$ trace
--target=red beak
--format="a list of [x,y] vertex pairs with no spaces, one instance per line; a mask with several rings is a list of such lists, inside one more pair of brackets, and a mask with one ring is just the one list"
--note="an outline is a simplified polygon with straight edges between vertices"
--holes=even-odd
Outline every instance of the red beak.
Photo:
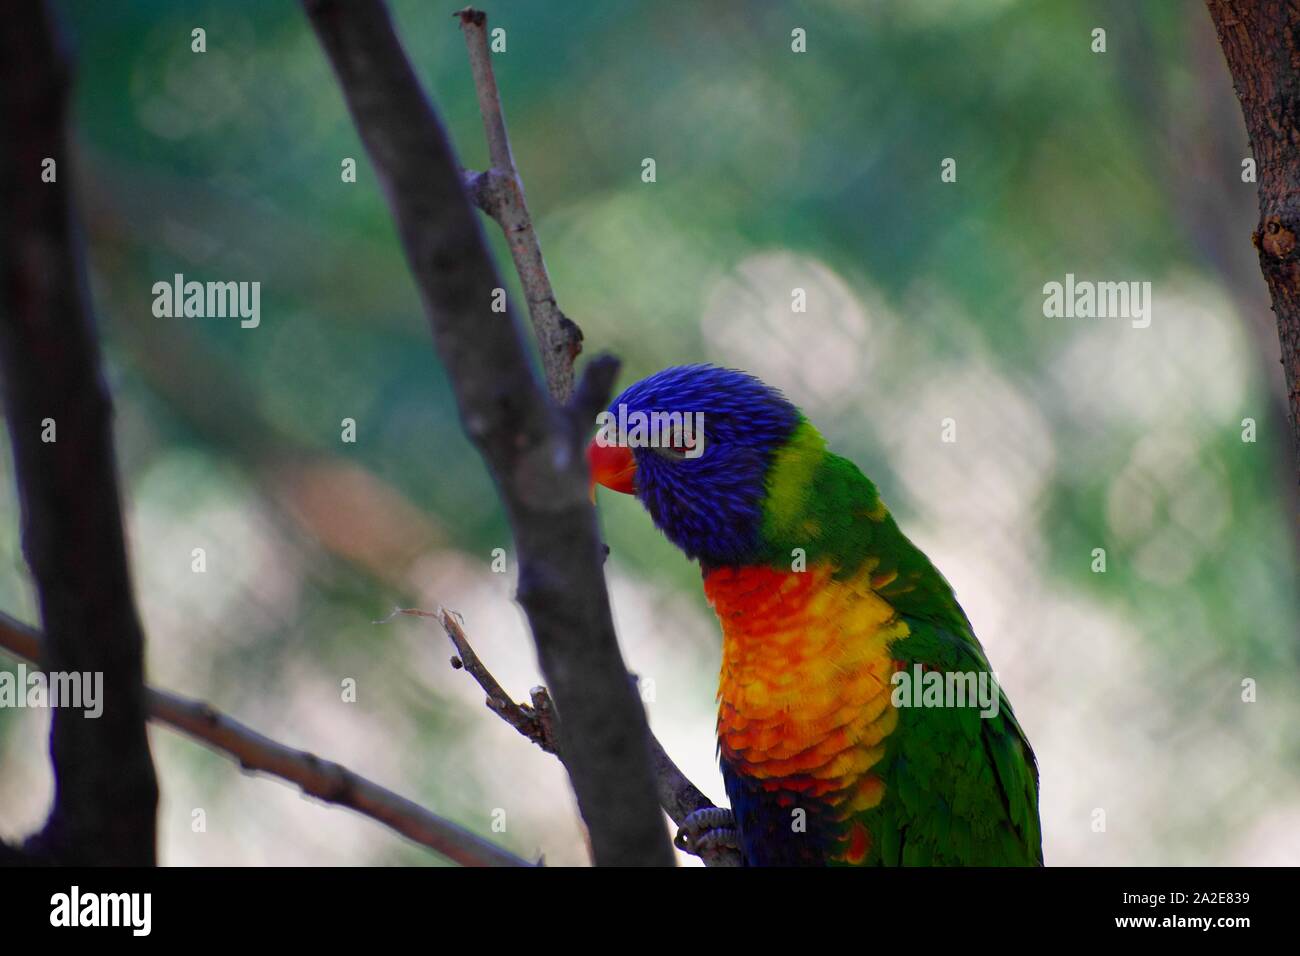
[[636,491],[634,481],[636,470],[635,459],[631,449],[622,445],[602,445],[594,438],[587,447],[587,456],[590,469],[590,490],[593,503],[595,499],[595,486],[599,484],[618,492],[632,494]]

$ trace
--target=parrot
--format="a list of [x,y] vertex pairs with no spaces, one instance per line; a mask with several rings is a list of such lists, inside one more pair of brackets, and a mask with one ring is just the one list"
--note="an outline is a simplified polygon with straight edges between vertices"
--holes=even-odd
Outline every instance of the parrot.
[[[1043,866],[1036,758],[950,585],[921,550],[903,534],[872,483],[853,462],[831,452],[823,435],[782,392],[746,372],[705,364],[670,367],[628,386],[597,419],[602,428],[587,447],[593,501],[597,485],[636,497],[661,533],[700,567],[705,595],[721,625],[722,655],[717,700],[717,757],[731,809],[709,807],[685,818],[677,845],[695,852],[732,846],[747,866]],[[941,692],[978,681],[992,683],[993,707]],[[909,679],[941,690],[932,695],[902,688]]]

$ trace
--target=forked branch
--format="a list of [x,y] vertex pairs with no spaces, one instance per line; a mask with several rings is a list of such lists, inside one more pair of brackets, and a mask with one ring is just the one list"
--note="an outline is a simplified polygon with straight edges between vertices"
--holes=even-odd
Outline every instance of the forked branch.
[[[627,683],[604,584],[601,549],[594,513],[586,493],[587,472],[582,450],[596,410],[608,401],[618,363],[599,360],[588,365],[571,405],[558,404],[538,384],[513,310],[493,311],[502,284],[465,191],[460,166],[438,116],[421,89],[381,0],[305,0],[306,11],[329,59],[392,212],[442,362],[456,396],[464,430],[480,452],[494,480],[511,525],[519,566],[518,598],[528,617],[543,674],[564,718],[561,749],[598,865],[671,865],[673,856],[655,799],[645,711]],[[543,347],[551,362],[572,357]]]
[[[457,613],[444,609],[432,612],[415,609],[401,609],[399,613],[438,619],[457,651],[452,659],[452,667],[465,669],[486,693],[487,707],[544,750],[564,758],[557,750],[558,733],[557,716],[546,687],[535,687],[530,691],[531,705],[515,703],[483,663],[471,645]],[[716,807],[679,769],[652,733],[650,737],[652,771],[654,775],[657,795],[663,809],[676,825],[682,826],[691,813]],[[700,854],[706,866],[740,866],[741,859],[737,850],[719,845]]]

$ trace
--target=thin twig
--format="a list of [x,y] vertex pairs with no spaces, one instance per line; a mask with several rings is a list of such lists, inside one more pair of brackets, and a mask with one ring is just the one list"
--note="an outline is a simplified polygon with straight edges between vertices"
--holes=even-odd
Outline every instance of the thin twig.
[[[546,728],[539,719],[534,708],[516,703],[483,664],[470,644],[455,614],[444,609],[432,612],[411,608],[399,610],[401,614],[437,619],[457,650],[457,657],[453,659],[453,667],[459,666],[473,677],[486,694],[485,703],[487,707],[546,752],[559,753],[555,736],[549,736]],[[543,688],[536,688],[544,695],[549,706],[549,693]]]
[[527,205],[523,183],[515,164],[500,96],[493,71],[485,13],[468,7],[457,13],[464,33],[488,146],[490,168],[482,173],[465,173],[467,187],[476,204],[495,220],[503,230],[526,297],[530,318],[537,336],[549,391],[557,404],[567,403],[574,386],[573,363],[582,350],[583,337],[580,328],[560,311]]
[[[245,771],[264,773],[297,785],[303,792],[328,803],[344,806],[372,819],[464,866],[528,866],[532,864],[450,821],[336,763],[274,741],[204,703],[158,689],[146,689],[149,717],[180,731],[203,744],[236,760]],[[0,612],[0,646],[13,655],[39,667],[45,653],[41,633]]]
[[[487,695],[487,707],[547,752],[557,754],[558,719],[546,687],[534,687],[530,693],[532,707],[515,703],[474,651],[460,621],[459,615],[444,608],[431,612],[413,608],[399,610],[401,614],[438,619],[456,649],[457,657],[453,659],[453,667],[458,662],[478,683]],[[663,809],[676,825],[681,826],[692,812],[717,808],[678,768],[656,737],[650,733],[651,762],[658,799]],[[718,847],[699,854],[707,866],[740,866],[741,858],[737,851],[727,847]]]

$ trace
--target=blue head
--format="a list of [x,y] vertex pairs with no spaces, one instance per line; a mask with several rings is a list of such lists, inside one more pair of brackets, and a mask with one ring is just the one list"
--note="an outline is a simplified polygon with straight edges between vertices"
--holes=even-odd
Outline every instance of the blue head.
[[[759,551],[767,471],[775,452],[787,442],[802,419],[798,410],[775,389],[743,372],[701,364],[668,368],[630,386],[610,404],[607,421],[636,423],[650,420],[682,422],[683,431],[667,437],[651,428],[645,442],[602,443],[599,434],[589,449],[594,482],[637,495],[661,531],[689,556],[711,565],[743,564]],[[703,425],[702,451],[692,426]]]

